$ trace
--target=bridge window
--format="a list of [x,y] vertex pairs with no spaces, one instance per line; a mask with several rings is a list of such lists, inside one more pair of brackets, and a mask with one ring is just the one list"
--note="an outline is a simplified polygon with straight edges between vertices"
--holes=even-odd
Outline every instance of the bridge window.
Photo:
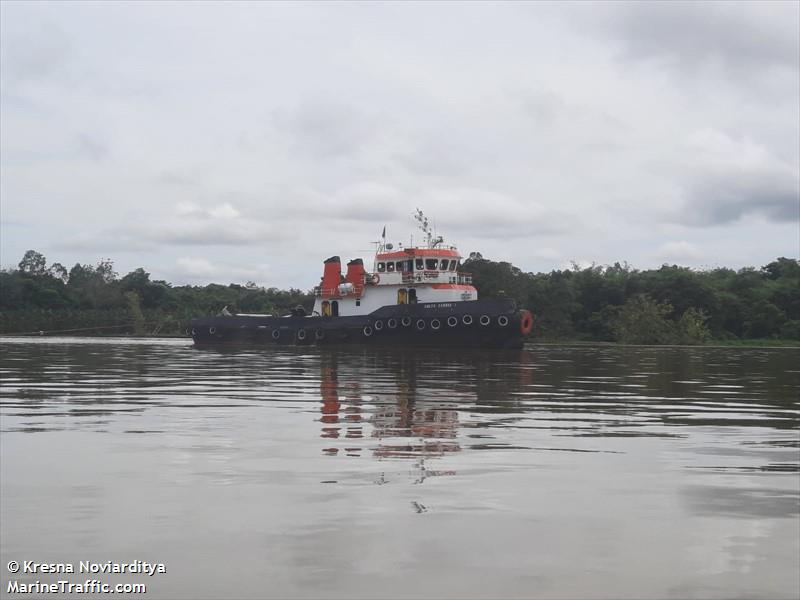
[[400,261],[396,262],[396,271],[401,272],[405,270],[405,261]]
[[381,262],[377,263],[377,268],[378,272],[385,272],[386,268],[385,263]]
[[429,258],[425,260],[425,266],[426,270],[437,270],[438,266],[438,259],[433,259]]
[[389,272],[394,272],[395,263],[393,262],[387,262],[386,265],[386,271]]
[[424,261],[421,257],[416,259],[416,264],[415,266],[416,270],[420,271],[424,270]]
[[440,262],[440,268],[442,271],[446,271],[448,268],[449,261],[446,259],[442,259]]
[[456,261],[455,259],[451,261],[449,269],[451,271],[455,271],[458,264],[457,259]]

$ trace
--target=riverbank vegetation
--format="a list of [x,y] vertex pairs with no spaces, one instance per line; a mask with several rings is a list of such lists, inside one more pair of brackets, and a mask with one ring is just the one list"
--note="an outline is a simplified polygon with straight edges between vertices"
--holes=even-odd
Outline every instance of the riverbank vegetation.
[[745,340],[800,340],[800,261],[781,257],[761,268],[696,270],[684,267],[665,265],[658,269],[641,271],[624,264],[555,270],[548,273],[526,273],[511,264],[484,259],[479,253],[473,253],[463,266],[471,273],[482,298],[505,294],[513,297],[524,306],[532,308],[536,315],[536,336],[543,340],[614,341],[635,344],[698,344],[713,341],[729,343]]
[[[546,341],[612,341],[635,344],[687,344],[714,343],[737,344],[756,339],[762,343],[800,341],[800,261],[781,257],[763,267],[735,270],[724,268],[700,271],[672,265],[652,270],[637,270],[625,264],[556,270],[546,273],[526,273],[509,263],[491,261],[473,252],[462,269],[471,273],[481,297],[510,296],[535,313],[534,339]],[[44,256],[32,250],[25,253],[17,268],[0,272],[0,333],[58,332],[80,334],[184,335],[189,318],[218,313],[225,307],[232,312],[284,314],[299,304],[310,310],[314,300],[310,291],[258,287],[254,283],[198,286],[174,286],[165,281],[153,280],[142,267],[120,277],[109,259],[93,265],[77,264],[68,270],[57,262],[49,266]]]

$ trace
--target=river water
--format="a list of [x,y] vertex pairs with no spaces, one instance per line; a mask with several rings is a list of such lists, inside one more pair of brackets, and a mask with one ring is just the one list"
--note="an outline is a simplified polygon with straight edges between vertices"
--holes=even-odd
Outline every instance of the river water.
[[[797,598],[800,594],[800,350],[536,346],[518,352],[490,352],[288,348],[230,351],[198,350],[183,340],[3,339],[0,434],[0,581],[4,598],[9,580],[51,582],[65,575],[8,573],[9,560],[65,563],[146,561],[165,564],[166,574],[90,577],[147,584],[147,598],[265,597],[446,598]],[[66,576],[82,583],[86,574]]]

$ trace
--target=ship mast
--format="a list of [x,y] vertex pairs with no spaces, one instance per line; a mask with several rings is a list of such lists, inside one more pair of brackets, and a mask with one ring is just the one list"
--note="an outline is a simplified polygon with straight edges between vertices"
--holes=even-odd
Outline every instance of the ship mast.
[[428,219],[421,210],[417,207],[414,217],[418,224],[419,229],[425,234],[426,246],[428,248],[434,248],[439,244],[443,242],[443,238],[440,236],[435,236]]

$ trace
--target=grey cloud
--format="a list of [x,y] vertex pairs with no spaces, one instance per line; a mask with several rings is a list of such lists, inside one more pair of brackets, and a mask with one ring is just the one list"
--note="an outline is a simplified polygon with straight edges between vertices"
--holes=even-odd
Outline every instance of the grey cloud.
[[684,188],[685,197],[684,210],[676,220],[694,226],[718,225],[732,222],[749,215],[756,215],[777,223],[791,222],[800,220],[800,188],[796,179],[792,182],[792,177],[781,174],[765,172],[750,174],[732,171],[711,173],[699,173]]
[[581,5],[581,10],[572,12],[586,28],[603,32],[623,47],[622,57],[635,60],[653,58],[673,61],[683,68],[691,69],[709,62],[717,62],[732,70],[760,68],[776,64],[796,71],[800,61],[797,32],[798,4],[794,2],[636,2],[602,3],[593,6],[591,11],[586,10],[586,5]]
[[314,222],[322,224],[327,221],[371,222],[376,223],[391,221],[405,216],[402,208],[406,202],[406,198],[400,190],[389,185],[371,181],[358,181],[329,192],[313,189],[296,190],[290,193],[287,201],[272,210],[273,217],[278,217],[292,221],[296,219],[313,219]]
[[412,173],[423,176],[455,177],[467,172],[469,162],[464,155],[464,146],[459,147],[446,139],[440,139],[422,142],[410,152],[399,153],[394,157],[402,166]]
[[24,29],[18,28],[8,29],[3,46],[2,74],[17,82],[36,81],[46,79],[61,71],[67,64],[72,52],[73,44],[63,29],[50,21],[38,21]]
[[236,209],[227,203],[208,209],[191,206],[191,210],[184,209],[184,214],[162,214],[158,220],[145,219],[143,223],[138,223],[91,232],[82,232],[57,243],[54,247],[75,250],[109,249],[124,252],[147,251],[166,246],[248,246],[285,241],[291,238],[291,232],[275,224],[250,216],[240,215]]
[[716,225],[734,222],[745,216],[756,215],[776,223],[795,222],[800,216],[800,174],[795,164],[780,158],[767,147],[748,138],[735,137],[716,130],[706,129],[691,134],[684,145],[683,166],[671,176],[680,187],[683,201],[682,211],[674,216],[676,221],[695,226]]
[[171,186],[187,186],[194,185],[196,179],[188,175],[179,172],[171,171],[163,171],[155,176],[154,179],[155,183]]
[[291,109],[278,109],[273,115],[273,123],[276,130],[285,134],[294,148],[315,158],[330,159],[351,156],[357,153],[366,143],[372,134],[376,124],[372,117],[354,107],[329,99],[308,100]]
[[150,240],[133,235],[128,230],[116,229],[106,229],[93,232],[83,231],[67,235],[63,239],[51,241],[51,247],[58,250],[99,253],[111,253],[146,252],[155,249],[156,245]]
[[547,125],[552,123],[564,115],[566,111],[566,104],[563,98],[557,94],[551,91],[538,92],[540,93],[526,94],[522,99],[522,108],[525,114],[532,118],[540,125]]
[[76,143],[78,148],[78,152],[86,156],[92,160],[99,161],[109,156],[110,151],[107,145],[92,134],[86,133],[81,133],[76,136]]
[[[418,205],[461,250],[479,249],[485,254],[548,270],[558,256],[604,262],[650,256],[655,248],[692,257],[684,241],[704,256],[739,257],[740,263],[766,261],[797,247],[786,233],[797,220],[797,5],[748,3],[501,4],[488,7],[473,2],[435,8],[351,5],[344,13],[311,4],[206,4],[201,11],[182,5],[121,4],[111,12],[94,3],[2,3],[2,248],[5,255],[20,256],[30,245],[43,248],[60,237],[78,259],[109,255],[140,262],[135,253],[146,254],[153,272],[184,257],[195,271],[217,272],[198,260],[206,256],[216,265],[249,265],[262,253],[282,285],[299,284],[297,261],[318,261],[333,253],[362,252],[385,224],[395,243],[415,231],[411,214]],[[695,130],[726,133],[701,135],[694,145],[682,142]],[[25,232],[9,225],[13,221],[32,224]],[[533,260],[541,247],[552,249],[540,261]],[[48,33],[47,20],[62,32]]]
[[265,240],[289,239],[289,234],[270,223],[250,217],[241,216],[234,208],[226,204],[209,210],[193,212],[182,215],[168,217],[153,227],[141,230],[140,235],[147,239],[163,244],[178,245],[220,245],[245,246],[259,243]]

